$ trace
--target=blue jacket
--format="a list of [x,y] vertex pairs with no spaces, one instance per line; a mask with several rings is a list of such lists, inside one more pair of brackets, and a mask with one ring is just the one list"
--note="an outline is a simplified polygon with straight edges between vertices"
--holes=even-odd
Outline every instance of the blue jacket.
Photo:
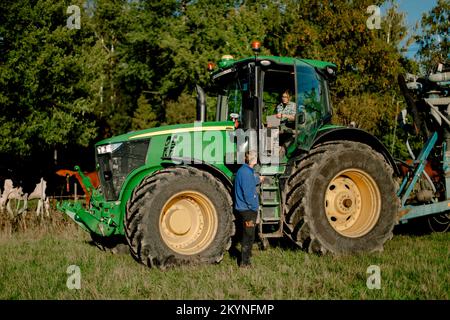
[[237,172],[235,179],[234,185],[235,207],[236,210],[241,212],[250,210],[251,211],[257,211],[259,207],[259,200],[258,195],[256,191],[256,185],[259,184],[259,177],[256,176],[253,168],[244,163]]

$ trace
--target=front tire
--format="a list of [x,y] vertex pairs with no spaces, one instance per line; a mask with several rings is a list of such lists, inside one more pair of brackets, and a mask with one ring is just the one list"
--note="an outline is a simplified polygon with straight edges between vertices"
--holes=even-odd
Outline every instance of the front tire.
[[133,255],[137,260],[150,267],[158,267],[162,268],[172,265],[206,263],[216,263],[222,260],[225,252],[229,249],[234,230],[232,207],[232,202],[229,192],[221,182],[209,173],[190,167],[174,167],[161,170],[143,180],[141,184],[136,188],[127,204],[127,209],[125,225],[126,237]]

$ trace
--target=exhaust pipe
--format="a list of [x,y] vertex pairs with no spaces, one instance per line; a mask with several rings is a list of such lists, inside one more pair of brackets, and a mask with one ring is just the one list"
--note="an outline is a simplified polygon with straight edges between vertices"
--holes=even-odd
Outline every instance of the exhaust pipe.
[[198,85],[196,85],[197,96],[196,101],[196,121],[203,122],[206,120],[206,96],[204,90]]

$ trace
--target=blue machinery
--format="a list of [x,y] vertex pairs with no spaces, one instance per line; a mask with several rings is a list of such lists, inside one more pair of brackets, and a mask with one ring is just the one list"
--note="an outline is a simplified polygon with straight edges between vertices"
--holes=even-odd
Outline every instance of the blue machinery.
[[401,185],[397,194],[401,200],[401,207],[400,212],[404,213],[404,215],[400,217],[400,222],[405,223],[411,219],[444,212],[450,210],[450,180],[449,163],[446,157],[446,144],[443,145],[443,168],[445,173],[446,199],[448,200],[421,205],[405,205],[405,204],[419,179],[423,173],[426,165],[428,156],[434,147],[436,143],[438,136],[437,132],[434,132],[428,140],[422,150],[415,162],[415,167],[411,175],[410,171],[403,179]]

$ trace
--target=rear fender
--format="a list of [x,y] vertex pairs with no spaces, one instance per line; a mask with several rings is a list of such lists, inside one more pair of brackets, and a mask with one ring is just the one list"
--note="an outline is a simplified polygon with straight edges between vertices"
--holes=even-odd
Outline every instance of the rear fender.
[[396,176],[401,176],[401,172],[392,156],[382,143],[373,135],[363,130],[355,128],[332,128],[332,129],[319,132],[314,141],[312,146],[326,142],[340,140],[359,142],[368,145],[373,149],[383,155],[386,161],[390,164],[393,169]]

